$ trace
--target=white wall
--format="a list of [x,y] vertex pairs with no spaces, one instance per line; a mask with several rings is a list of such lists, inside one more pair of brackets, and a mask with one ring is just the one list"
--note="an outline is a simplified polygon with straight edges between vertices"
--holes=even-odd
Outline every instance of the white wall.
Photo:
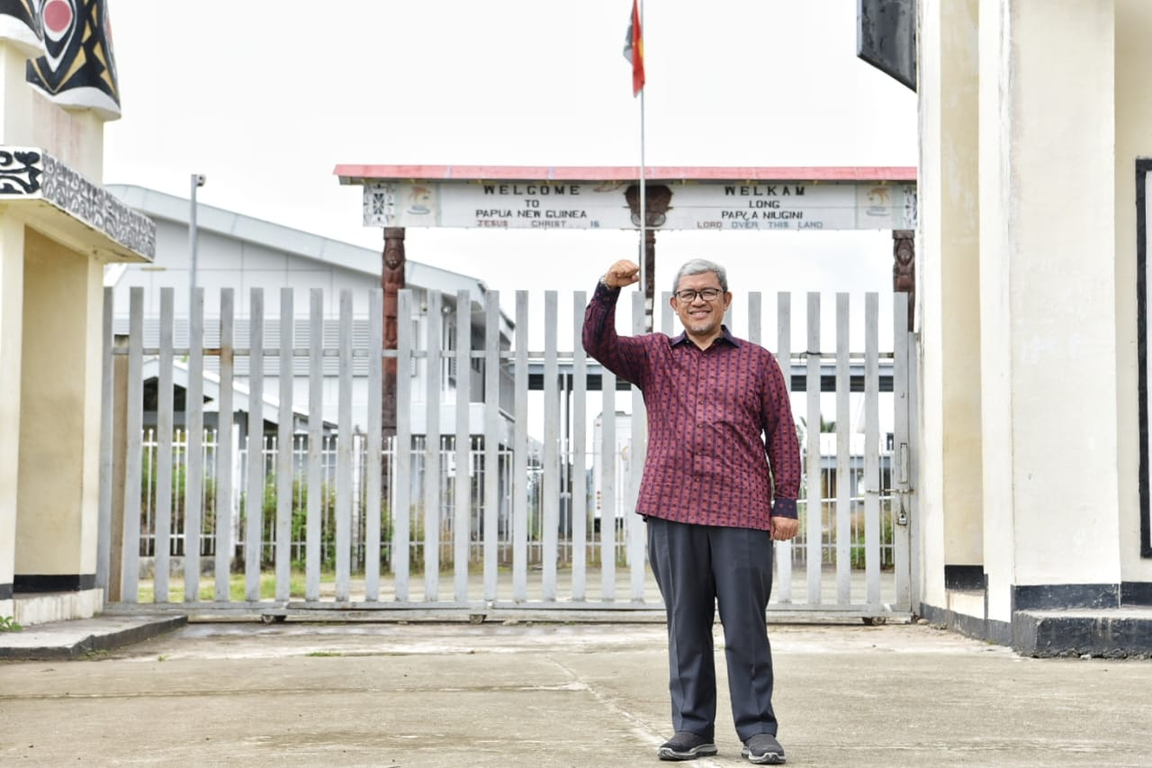
[[1115,174],[1116,220],[1115,240],[1116,246],[1117,391],[1118,487],[1120,555],[1122,577],[1125,582],[1152,582],[1152,559],[1140,558],[1139,458],[1139,424],[1136,284],[1137,247],[1134,169],[1137,158],[1152,158],[1152,103],[1147,94],[1147,76],[1152,70],[1152,5],[1144,0],[1116,0],[1116,60],[1119,64],[1115,76],[1116,143]]
[[[360,317],[368,315],[367,292],[380,286],[378,276],[307,259],[218,233],[199,229],[197,252],[197,285],[204,289],[205,317],[218,317],[220,289],[234,289],[236,316],[247,316],[252,287],[263,288],[265,316],[279,318],[280,287],[289,287],[295,291],[294,301],[297,317],[309,314],[309,291],[315,287],[325,291],[324,316],[330,318],[339,317],[339,291],[346,288],[353,291],[353,314]],[[160,287],[175,288],[174,311],[178,317],[186,317],[189,297],[189,264],[188,225],[158,218],[156,258],[152,265],[129,265],[115,285],[114,296],[118,316],[127,312],[130,287],[145,287],[145,314],[158,316],[160,309]]]
[[919,233],[917,268],[922,381],[921,415],[923,428],[922,493],[924,600],[935,606],[945,605],[944,566],[983,564],[982,443],[980,428],[979,203],[978,152],[978,61],[977,0],[950,2],[924,2],[920,17],[920,112],[921,134]]
[[985,568],[989,576],[989,617],[1009,622],[1013,585],[1118,584],[1116,368],[1116,280],[1113,261],[1114,234],[1100,223],[1115,220],[1113,136],[1113,20],[1111,3],[1028,3],[1017,0],[982,0],[980,7],[980,248]]

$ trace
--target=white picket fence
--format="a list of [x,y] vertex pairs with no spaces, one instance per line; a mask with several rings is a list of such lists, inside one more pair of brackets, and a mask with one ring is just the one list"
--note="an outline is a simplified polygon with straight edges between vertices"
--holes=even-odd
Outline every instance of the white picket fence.
[[[529,294],[517,292],[512,349],[500,350],[498,292],[487,295],[483,348],[470,349],[472,313],[440,310],[471,305],[466,291],[450,302],[433,292],[416,308],[410,291],[400,293],[400,318],[424,318],[420,338],[464,340],[454,346],[418,344],[411,322],[401,322],[398,350],[382,351],[382,295],[370,292],[366,327],[355,327],[350,292],[340,294],[338,333],[327,332],[322,294],[311,292],[306,324],[295,314],[292,290],[281,290],[279,322],[263,317],[263,290],[251,290],[248,318],[235,318],[233,292],[225,288],[206,343],[201,291],[190,322],[175,322],[171,289],[162,289],[159,316],[145,318],[143,288],[131,291],[126,343],[117,344],[111,291],[106,294],[105,414],[123,413],[106,419],[98,579],[123,606],[254,612],[266,617],[315,612],[419,611],[432,614],[481,616],[528,610],[660,611],[663,607],[646,562],[643,521],[629,511],[637,490],[645,443],[642,397],[584,355],[578,338],[587,295],[576,291],[571,297],[571,340],[558,339],[559,296],[545,291],[542,307],[530,316]],[[803,429],[804,476],[799,539],[776,545],[777,573],[770,610],[874,619],[910,612],[915,512],[909,481],[916,456],[908,427],[914,382],[905,294],[893,297],[891,351],[879,350],[880,298],[868,293],[862,309],[863,353],[851,353],[852,309],[847,293],[835,296],[834,352],[821,352],[821,295],[807,294],[805,352],[793,353],[792,296],[776,295],[776,354],[792,385],[797,423],[816,425],[835,419],[835,435]],[[396,436],[382,439],[382,358],[398,357]],[[734,332],[759,343],[763,329],[760,294],[747,296]],[[275,383],[279,396],[276,429],[265,430],[265,380]],[[186,361],[184,410],[175,410],[172,375],[177,360]],[[340,401],[335,425],[322,418],[326,377]],[[543,316],[544,352],[529,351],[528,328]],[[308,399],[294,407],[292,381],[306,370]],[[207,410],[202,401],[206,366],[219,394]],[[159,362],[145,411],[145,360]],[[643,308],[637,296],[632,308],[632,328],[642,328]],[[472,408],[443,408],[476,400],[483,414],[480,428]],[[352,382],[366,380],[366,397],[354,402]],[[510,406],[501,408],[501,381],[511,383]],[[677,333],[667,308],[658,327]],[[248,398],[246,411],[233,404],[237,390]],[[442,412],[455,414],[454,424],[442,424]],[[881,433],[881,410],[892,428]],[[432,374],[414,378],[423,363]],[[595,433],[588,414],[599,411]],[[175,347],[177,329],[187,346]]]

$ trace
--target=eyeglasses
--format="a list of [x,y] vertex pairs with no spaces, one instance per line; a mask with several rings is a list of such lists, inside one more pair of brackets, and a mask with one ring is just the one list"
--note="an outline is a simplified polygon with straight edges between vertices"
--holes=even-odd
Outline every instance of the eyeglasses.
[[694,302],[697,296],[707,302],[712,302],[718,299],[724,292],[718,288],[704,288],[699,290],[688,289],[677,291],[675,294],[676,298],[683,303],[690,303]]

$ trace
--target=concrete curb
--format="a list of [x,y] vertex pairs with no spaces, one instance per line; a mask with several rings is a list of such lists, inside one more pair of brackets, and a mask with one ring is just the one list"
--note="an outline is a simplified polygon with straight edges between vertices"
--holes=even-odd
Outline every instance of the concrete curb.
[[1152,658],[1152,609],[1047,610],[1019,611],[1014,615],[1012,624],[1013,646],[1018,653],[1039,658],[1053,657]]
[[185,626],[188,622],[187,616],[166,616],[120,617],[114,620],[100,619],[69,621],[29,627],[22,631],[0,634],[0,660],[46,660],[73,659],[96,653],[109,651],[154,638]]

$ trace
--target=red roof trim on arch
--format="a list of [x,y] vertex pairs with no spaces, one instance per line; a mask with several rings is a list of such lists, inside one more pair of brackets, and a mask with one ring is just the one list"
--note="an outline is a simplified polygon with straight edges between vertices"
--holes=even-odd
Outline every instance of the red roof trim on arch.
[[[334,171],[342,184],[361,184],[366,182],[394,180],[456,181],[546,181],[603,181],[639,179],[639,166],[510,166],[338,164]],[[721,167],[651,166],[645,168],[645,179],[651,181],[811,181],[916,182],[916,167],[854,166],[824,167],[807,166],[787,167]]]

